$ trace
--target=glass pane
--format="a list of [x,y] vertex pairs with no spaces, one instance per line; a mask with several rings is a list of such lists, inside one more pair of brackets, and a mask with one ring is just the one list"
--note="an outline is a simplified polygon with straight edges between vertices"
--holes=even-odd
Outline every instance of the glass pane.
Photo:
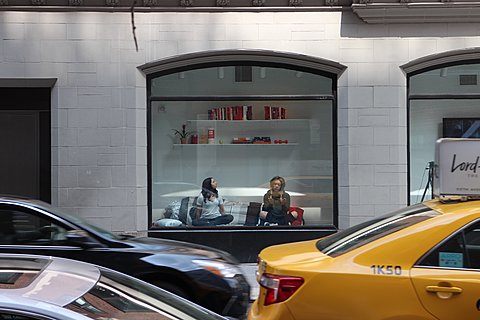
[[480,64],[462,64],[464,65],[451,66],[437,69],[426,72],[410,77],[410,94],[480,94],[480,87],[477,85],[478,81],[478,76],[480,69]]
[[[276,175],[284,177],[286,184],[285,191],[291,195],[291,207],[301,207],[306,225],[333,224],[333,102],[328,100],[290,101],[272,101],[236,101],[152,102],[151,117],[152,183],[153,221],[168,217],[159,222],[160,227],[177,226],[181,223],[191,226],[190,210],[195,197],[199,196],[203,179],[213,176],[218,182],[218,190],[224,201],[225,212],[234,216],[229,226],[256,225],[260,207],[264,195],[269,188],[269,180]],[[191,132],[185,144],[181,143],[179,135],[174,130],[181,131],[184,123],[186,132]],[[232,119],[234,113],[243,120],[208,120],[215,108],[217,117]],[[282,117],[282,107],[286,118],[265,120],[265,110],[269,110],[267,118]]]
[[44,259],[16,258],[6,256],[1,258],[0,259],[0,289],[17,289],[26,287],[30,285],[40,271],[45,268],[48,262]]
[[464,268],[465,261],[464,250],[465,244],[464,246],[463,236],[461,232],[447,240],[443,243],[437,248],[436,248],[419,262],[418,265],[425,266],[429,266],[447,268]]
[[[444,120],[455,118],[459,119],[470,118],[480,118],[480,114],[479,101],[474,99],[444,99],[440,100],[410,100],[410,107],[410,203],[415,203],[420,202],[425,191],[428,179],[428,172],[429,162],[434,161],[435,141],[440,138],[448,136],[447,132],[443,132]],[[428,188],[425,199],[431,199],[431,188]],[[448,129],[452,121],[448,120],[450,124],[446,124],[447,131],[450,132],[453,130]],[[468,130],[465,125],[465,130]]]
[[299,95],[305,94],[332,94],[332,79],[323,76],[287,69],[270,67],[248,66],[239,67],[231,66],[226,66],[222,67],[217,67],[191,70],[172,74],[152,79],[151,84],[151,96],[178,96],[207,95]]
[[317,248],[324,253],[333,256],[337,256],[355,249],[393,233],[418,223],[429,219],[440,214],[421,204],[417,204],[396,211],[365,222],[344,230],[340,231],[333,235],[322,239],[317,242]]

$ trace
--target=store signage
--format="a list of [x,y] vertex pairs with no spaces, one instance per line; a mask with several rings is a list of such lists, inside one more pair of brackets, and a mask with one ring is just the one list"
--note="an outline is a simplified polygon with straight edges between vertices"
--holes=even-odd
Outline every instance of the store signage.
[[450,138],[439,139],[436,143],[434,177],[434,193],[435,197],[452,196],[480,197],[480,139]]

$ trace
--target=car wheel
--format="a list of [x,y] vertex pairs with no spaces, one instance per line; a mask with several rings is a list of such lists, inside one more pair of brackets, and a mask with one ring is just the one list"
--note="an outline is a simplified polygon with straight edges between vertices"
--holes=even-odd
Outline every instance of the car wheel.
[[156,282],[155,285],[165,290],[173,293],[181,297],[189,300],[190,298],[186,291],[182,288],[176,285],[169,282]]

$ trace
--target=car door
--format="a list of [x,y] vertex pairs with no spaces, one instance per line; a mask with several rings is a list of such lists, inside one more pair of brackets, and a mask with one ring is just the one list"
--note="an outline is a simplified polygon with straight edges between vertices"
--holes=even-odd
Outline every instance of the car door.
[[480,224],[476,221],[447,239],[424,257],[411,270],[411,278],[418,296],[426,310],[441,320],[471,320],[480,318]]

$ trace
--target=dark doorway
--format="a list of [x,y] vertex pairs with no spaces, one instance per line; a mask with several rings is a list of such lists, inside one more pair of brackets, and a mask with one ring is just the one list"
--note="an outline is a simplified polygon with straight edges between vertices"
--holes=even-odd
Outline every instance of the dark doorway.
[[50,130],[51,126],[50,117],[50,88],[0,88],[0,136],[0,145],[2,149],[0,160],[0,194],[19,195],[51,202],[51,138]]

